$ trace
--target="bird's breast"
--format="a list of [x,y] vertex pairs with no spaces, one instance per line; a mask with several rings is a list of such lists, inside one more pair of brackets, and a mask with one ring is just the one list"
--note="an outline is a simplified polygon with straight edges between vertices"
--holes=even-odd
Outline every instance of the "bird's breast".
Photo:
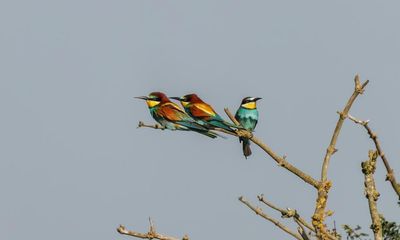
[[255,109],[249,110],[251,109],[240,108],[237,115],[241,118],[246,118],[251,119],[258,120],[258,111]]

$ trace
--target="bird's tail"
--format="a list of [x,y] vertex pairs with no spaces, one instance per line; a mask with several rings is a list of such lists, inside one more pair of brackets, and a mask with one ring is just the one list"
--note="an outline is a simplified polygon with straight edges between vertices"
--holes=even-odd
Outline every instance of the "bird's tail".
[[219,134],[209,130],[209,129],[197,122],[193,121],[179,121],[178,123],[188,130],[196,132],[209,137],[211,138],[215,138],[219,137],[224,138],[226,139],[227,138]]
[[201,134],[211,138],[215,138],[220,137],[226,139],[226,137],[214,132],[210,131],[195,131]]
[[246,138],[240,138],[240,140],[242,143],[243,153],[246,159],[248,159],[246,158],[252,154],[252,152],[250,146],[250,140]]
[[246,130],[244,127],[236,125],[232,123],[225,121],[224,120],[224,124],[228,125],[228,126],[233,128],[236,129],[245,129]]
[[216,128],[220,128],[233,133],[235,132],[234,128],[229,126],[225,121],[212,120],[207,122],[209,128],[211,129]]

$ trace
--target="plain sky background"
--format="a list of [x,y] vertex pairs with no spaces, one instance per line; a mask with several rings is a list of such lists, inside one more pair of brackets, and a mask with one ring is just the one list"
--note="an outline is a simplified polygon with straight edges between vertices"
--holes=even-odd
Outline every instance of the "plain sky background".
[[[256,96],[264,98],[259,102],[260,120],[255,133],[281,155],[286,154],[291,163],[315,177],[319,177],[322,160],[338,117],[336,111],[342,109],[353,90],[353,78],[356,73],[371,81],[364,95],[358,98],[351,111],[354,116],[371,120],[370,126],[378,132],[385,153],[400,179],[400,128],[398,124],[400,94],[400,3],[396,1],[226,1],[80,0],[59,1],[49,0],[22,1],[2,0],[0,4],[0,191],[0,239],[9,240],[41,239],[87,239],[106,240],[130,239],[114,231],[119,224],[125,224],[129,229],[146,232],[150,215],[161,233],[180,237],[187,233],[192,239],[292,239],[272,224],[257,216],[236,199],[242,195],[258,205],[256,195],[264,192],[267,199],[283,207],[296,208],[306,219],[313,214],[316,191],[280,167],[253,144],[252,158],[245,160],[237,139],[209,139],[198,134],[136,128],[138,121],[153,122],[144,102],[131,98],[159,90],[173,96],[196,92],[222,114],[225,106],[235,111],[244,96]],[[370,221],[360,164],[373,146],[363,128],[346,120],[337,145],[338,151],[332,158],[329,177],[334,182],[327,207],[336,213],[326,221],[329,226],[345,224],[360,225],[369,233]],[[379,162],[376,175],[377,187],[382,196],[378,203],[379,210],[391,221],[400,221],[400,209],[396,204],[396,196],[385,178],[384,166]],[[268,213],[280,219],[271,209],[264,209]]]

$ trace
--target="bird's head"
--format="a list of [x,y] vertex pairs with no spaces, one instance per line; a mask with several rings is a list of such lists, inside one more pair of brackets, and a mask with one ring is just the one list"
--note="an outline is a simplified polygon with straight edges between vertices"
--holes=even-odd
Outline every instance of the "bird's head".
[[246,97],[242,100],[241,105],[241,106],[247,109],[256,109],[256,102],[261,99],[263,98],[257,97]]
[[168,102],[169,100],[167,96],[164,93],[160,92],[153,92],[148,95],[149,96],[145,96],[135,97],[136,98],[146,100],[146,102],[149,108],[155,107],[161,103]]
[[202,101],[197,95],[193,93],[194,94],[188,94],[181,97],[170,97],[173,99],[180,101],[184,108],[185,107],[191,103],[195,103],[202,102]]

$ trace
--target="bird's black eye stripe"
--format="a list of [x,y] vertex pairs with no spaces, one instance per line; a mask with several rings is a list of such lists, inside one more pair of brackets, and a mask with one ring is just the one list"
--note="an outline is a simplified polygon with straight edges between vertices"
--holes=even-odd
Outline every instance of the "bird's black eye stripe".
[[245,104],[251,102],[251,99],[247,98],[245,99],[243,99],[242,104]]
[[151,96],[148,98],[153,101],[160,101],[160,98],[159,97]]

